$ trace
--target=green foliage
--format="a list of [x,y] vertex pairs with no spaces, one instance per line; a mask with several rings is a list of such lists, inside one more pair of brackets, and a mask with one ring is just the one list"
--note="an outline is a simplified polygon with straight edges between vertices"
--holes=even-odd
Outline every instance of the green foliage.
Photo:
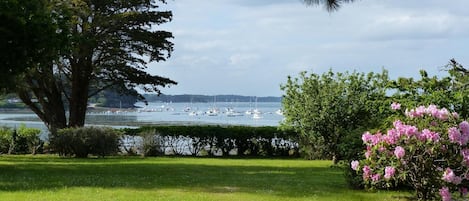
[[26,142],[27,146],[29,150],[29,153],[34,154],[32,155],[36,154],[38,149],[40,149],[43,144],[43,142],[40,138],[40,136],[41,130],[36,128],[28,128],[23,124],[18,128],[17,133],[17,134],[19,138],[23,138]]
[[168,150],[174,154],[179,155],[185,155],[184,151],[188,150],[192,156],[199,156],[205,154],[212,156],[216,155],[229,156],[232,151],[236,150],[238,156],[297,156],[298,150],[298,146],[296,136],[293,131],[281,131],[274,127],[258,127],[236,126],[220,127],[222,126],[155,126],[151,127],[144,127],[137,129],[124,129],[125,135],[140,136],[143,138],[144,153],[148,155],[148,151],[157,155],[161,154]]
[[64,16],[61,12],[60,17],[51,9],[50,5],[57,2],[46,0],[36,0],[32,1],[20,0],[1,0],[0,5],[0,37],[0,69],[2,73],[0,75],[0,89],[8,88],[10,90],[20,83],[16,83],[17,77],[27,69],[39,64],[51,64],[51,61],[59,56],[60,52],[67,47],[64,43],[68,32],[62,28]]
[[89,127],[82,127],[80,128],[68,128],[59,130],[57,134],[51,140],[51,145],[54,150],[61,156],[74,156],[78,158],[86,158],[90,154],[102,157],[110,155],[114,155],[118,153],[120,144],[120,134],[117,130],[109,128]]
[[313,73],[309,75],[305,72],[300,73],[299,78],[294,78],[288,77],[287,83],[281,87],[285,94],[283,100],[283,108],[285,119],[282,123],[281,127],[285,129],[291,129],[299,134],[302,150],[306,158],[333,158],[337,160],[347,157],[351,153],[345,153],[346,150],[340,148],[342,143],[349,143],[347,138],[351,133],[356,133],[359,128],[366,130],[366,128],[372,128],[381,123],[389,109],[389,100],[386,99],[386,86],[388,82],[388,76],[386,70],[380,74],[370,73],[366,75],[362,73],[334,73],[330,71],[319,76]]
[[4,153],[3,154],[7,153],[11,153],[12,151],[13,150],[9,148],[13,145],[14,147],[14,130],[8,127],[0,127],[0,153]]
[[40,138],[41,129],[29,128],[25,127],[25,125],[21,125],[19,129],[16,130],[8,127],[0,127],[0,153],[7,154],[27,154],[25,153],[35,154],[42,149],[43,142]]

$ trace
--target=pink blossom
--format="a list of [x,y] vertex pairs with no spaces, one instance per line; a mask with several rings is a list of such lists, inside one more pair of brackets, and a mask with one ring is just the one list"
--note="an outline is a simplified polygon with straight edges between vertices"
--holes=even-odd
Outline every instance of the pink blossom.
[[410,110],[406,109],[405,111],[405,115],[408,117],[412,118],[416,117],[415,110],[413,109]]
[[363,134],[362,135],[362,141],[366,144],[370,142],[372,137],[373,137],[370,132],[366,131],[368,132],[366,132]]
[[405,134],[409,137],[414,136],[412,135],[417,135],[418,133],[418,128],[414,126],[406,125],[405,128]]
[[393,126],[398,129],[398,128],[402,127],[403,123],[399,120],[397,120],[393,122]]
[[394,176],[395,172],[395,168],[391,166],[387,166],[386,168],[385,166],[385,173],[384,178],[388,180]]
[[371,173],[371,168],[369,166],[365,166],[362,168],[363,172],[363,179],[366,180],[370,177]]
[[459,130],[455,127],[452,127],[448,129],[448,136],[450,140],[450,142],[455,143],[460,143],[461,145],[461,134]]
[[469,123],[466,121],[464,121],[459,124],[459,128],[462,132],[464,134],[469,134]]
[[443,201],[451,201],[451,194],[448,188],[449,187],[444,187],[440,189],[439,192],[440,196],[441,196]]
[[367,150],[365,153],[366,160],[367,159],[369,159],[370,158],[372,153],[371,150]]
[[375,182],[379,181],[380,177],[380,174],[374,174],[374,176],[373,174],[371,178],[373,182]]
[[449,115],[449,111],[445,108],[441,108],[443,109],[439,110],[437,116],[433,116],[441,120],[447,120]]
[[401,104],[394,102],[391,104],[391,109],[394,110],[399,110],[401,108]]
[[431,105],[428,106],[425,110],[426,113],[434,117],[437,117],[439,115],[439,111],[436,105],[431,104]]
[[385,140],[385,142],[391,145],[397,143],[398,140],[400,136],[398,134],[397,130],[393,129],[388,129],[386,137],[382,140]]
[[376,134],[368,136],[368,144],[369,142],[372,146],[376,145],[381,142],[383,135],[378,131]]
[[415,116],[418,117],[422,117],[423,115],[427,113],[427,108],[424,107],[424,106],[420,106],[416,108],[415,111]]
[[351,162],[351,168],[356,171],[358,170],[359,166],[359,162],[355,160]]
[[443,175],[442,179],[447,182],[450,183],[452,183],[457,185],[461,183],[462,179],[461,177],[455,175],[455,174],[451,168],[447,168],[443,174]]
[[435,132],[433,132],[428,129],[424,129],[421,134],[420,136],[422,139],[420,140],[424,141],[429,140],[434,142],[438,142],[440,138],[439,134]]
[[395,155],[398,159],[402,158],[405,154],[405,152],[404,148],[400,147],[402,146],[397,146],[395,149],[394,153]]

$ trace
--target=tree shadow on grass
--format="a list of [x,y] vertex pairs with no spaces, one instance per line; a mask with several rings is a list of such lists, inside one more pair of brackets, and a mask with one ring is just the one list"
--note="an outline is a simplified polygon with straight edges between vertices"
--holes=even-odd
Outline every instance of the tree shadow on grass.
[[220,165],[181,163],[163,163],[151,160],[135,163],[130,162],[124,163],[120,160],[107,159],[87,160],[51,159],[52,162],[45,160],[27,160],[19,159],[15,163],[15,159],[10,160],[11,164],[0,165],[0,191],[21,191],[52,190],[65,188],[82,187],[115,188],[146,189],[158,190],[163,189],[181,189],[192,191],[214,193],[233,193],[237,192],[248,193],[256,193],[290,197],[301,197],[322,194],[338,194],[348,192],[341,170],[327,167],[278,167],[270,166]]

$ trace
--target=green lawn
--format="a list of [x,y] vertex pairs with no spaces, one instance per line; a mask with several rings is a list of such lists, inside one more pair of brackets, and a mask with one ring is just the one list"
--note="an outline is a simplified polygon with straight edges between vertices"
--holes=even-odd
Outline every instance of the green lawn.
[[137,158],[75,159],[62,159],[55,156],[0,156],[0,200],[75,200],[79,201],[86,200],[169,200],[180,201],[185,200],[196,201],[200,200],[226,201],[263,200],[268,201],[287,200],[335,200],[394,200],[408,193],[390,192],[382,191],[373,193],[348,189],[340,169],[336,168],[330,168],[331,161],[284,160],[276,159],[212,159],[190,158]]

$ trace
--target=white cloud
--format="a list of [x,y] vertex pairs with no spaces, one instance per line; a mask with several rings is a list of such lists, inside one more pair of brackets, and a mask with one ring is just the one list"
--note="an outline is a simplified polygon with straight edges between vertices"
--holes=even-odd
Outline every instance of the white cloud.
[[469,24],[469,14],[466,10],[469,6],[469,1],[461,0],[453,0],[451,3],[439,0],[418,1],[414,0],[363,0],[344,5],[338,12],[328,13],[321,7],[307,7],[299,1],[279,0],[211,0],[201,1],[179,0],[169,2],[167,8],[173,10],[175,20],[161,27],[174,33],[175,52],[168,62],[155,64],[151,72],[168,76],[180,82],[179,86],[163,91],[170,94],[191,93],[205,93],[216,94],[239,93],[245,95],[281,95],[279,84],[285,82],[288,75],[297,75],[299,71],[307,70],[321,73],[331,68],[337,71],[353,70],[366,71],[381,71],[382,66],[388,69],[393,77],[401,76],[418,75],[419,68],[424,68],[434,73],[440,73],[437,69],[454,57],[463,64],[469,63],[466,53],[469,40],[469,27],[463,25]]

